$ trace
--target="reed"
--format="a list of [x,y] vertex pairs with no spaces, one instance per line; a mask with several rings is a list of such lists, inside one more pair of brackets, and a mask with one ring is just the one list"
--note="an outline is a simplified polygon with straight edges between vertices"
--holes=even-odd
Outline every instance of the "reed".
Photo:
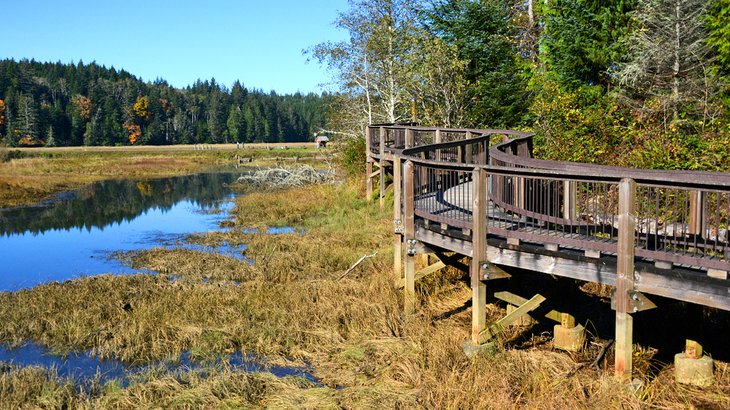
[[[322,386],[294,378],[279,379],[267,374],[247,374],[224,369],[171,375],[150,373],[124,388],[113,382],[89,392],[79,392],[51,374],[40,375],[36,369],[11,369],[0,376],[0,403],[42,408],[39,397],[50,397],[47,407],[130,408],[262,407],[277,408],[531,408],[645,408],[730,407],[730,374],[726,363],[718,363],[715,386],[704,390],[676,385],[671,369],[638,352],[636,369],[654,369],[640,375],[646,384],[637,394],[614,380],[610,360],[597,370],[589,366],[576,369],[577,363],[587,358],[551,350],[549,343],[513,344],[526,330],[517,328],[508,331],[495,354],[468,359],[461,350],[470,328],[470,291],[462,274],[452,268],[418,282],[419,304],[416,315],[403,316],[401,291],[397,290],[391,266],[390,214],[363,200],[357,185],[346,184],[337,186],[313,186],[262,193],[248,193],[238,198],[234,224],[230,229],[193,236],[192,241],[203,244],[247,244],[246,255],[254,261],[253,265],[231,257],[182,249],[154,249],[125,255],[135,267],[155,270],[155,274],[91,277],[0,295],[0,341],[17,344],[30,339],[59,351],[90,350],[101,357],[117,357],[129,362],[142,363],[191,351],[202,358],[235,351],[255,352],[275,363],[311,364]],[[247,229],[271,226],[294,225],[305,233],[271,235],[246,233]],[[341,279],[341,275],[360,256],[380,252]],[[505,314],[501,308],[491,304],[487,312],[491,320]]]

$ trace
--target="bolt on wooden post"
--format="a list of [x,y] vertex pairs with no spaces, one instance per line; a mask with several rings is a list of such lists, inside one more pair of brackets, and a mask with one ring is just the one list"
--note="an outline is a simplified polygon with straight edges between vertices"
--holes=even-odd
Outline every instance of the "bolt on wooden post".
[[636,215],[635,210],[636,182],[631,179],[622,179],[619,184],[619,219],[617,260],[616,299],[615,360],[615,376],[621,380],[631,379],[632,369],[633,337],[633,320],[630,308],[630,292],[634,290],[635,275],[634,271]]

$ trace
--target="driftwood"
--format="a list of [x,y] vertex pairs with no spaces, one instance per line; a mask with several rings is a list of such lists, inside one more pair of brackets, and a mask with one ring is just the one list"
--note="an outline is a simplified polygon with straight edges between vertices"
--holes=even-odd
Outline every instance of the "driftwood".
[[290,168],[285,167],[264,169],[260,170],[248,175],[241,176],[238,180],[238,182],[250,185],[255,187],[272,188],[279,188],[301,186],[316,184],[330,183],[334,181],[334,174],[328,171],[324,172],[319,171],[308,165],[303,165],[298,167]]
[[346,271],[338,277],[338,281],[345,277],[348,274],[352,271],[361,263],[365,260],[365,259],[374,257],[378,254],[377,250],[375,253],[368,255],[364,255],[356,262]]

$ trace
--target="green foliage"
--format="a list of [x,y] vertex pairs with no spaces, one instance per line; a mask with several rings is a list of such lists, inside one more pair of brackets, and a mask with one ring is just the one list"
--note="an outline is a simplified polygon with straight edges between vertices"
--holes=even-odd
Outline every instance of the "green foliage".
[[365,171],[366,154],[365,150],[366,148],[365,139],[361,137],[344,140],[342,144],[342,165],[348,177],[356,178],[364,175]]
[[723,101],[726,113],[730,111],[730,76],[730,0],[715,0],[711,2],[708,14],[707,25],[709,31],[708,44],[712,47],[716,54],[716,58],[714,66],[718,76],[722,79],[724,86],[720,93],[720,97]]
[[606,2],[591,0],[559,0],[548,3],[543,7],[546,23],[542,41],[549,65],[564,85],[607,85],[610,79],[608,73],[611,68],[624,59],[627,51],[625,39],[631,30],[631,12],[635,6],[635,0],[625,0]]
[[708,42],[715,50],[717,54],[716,66],[721,70],[723,75],[730,75],[730,0],[712,0],[710,4],[709,12],[707,18],[707,26],[709,31]]
[[[330,68],[339,74],[344,93],[336,96],[335,128],[356,136],[364,123],[391,117],[376,113],[384,95],[373,91],[397,84],[389,92],[401,112],[405,107],[403,95],[411,96],[411,119],[425,125],[530,128],[537,132],[536,147],[538,155],[553,159],[649,168],[728,169],[727,150],[730,116],[730,0],[621,0],[609,2],[590,0],[568,0],[516,2],[501,0],[454,0],[414,1],[407,9],[414,20],[397,27],[407,34],[391,54],[373,54],[369,40],[375,38],[381,47],[390,37],[372,25],[380,23],[383,10],[394,10],[393,5],[405,7],[401,1],[364,0],[350,2],[351,11],[342,15],[359,19],[339,19],[351,33],[350,43],[325,44]],[[392,62],[394,82],[385,81],[367,67],[387,61]],[[406,94],[396,92],[399,87],[406,87]]]
[[531,107],[536,135],[537,156],[548,159],[594,163],[616,163],[624,146],[626,131],[630,118],[630,113],[622,110],[618,104],[605,94],[600,86],[584,86],[571,90],[564,90],[557,81],[538,77],[534,81],[540,80],[539,84],[532,85],[538,91]]
[[511,40],[516,34],[516,28],[510,24],[510,15],[511,11],[506,2],[495,0],[486,1],[448,0],[436,4],[433,8],[425,13],[428,25],[434,35],[439,36],[448,43],[457,46],[459,58],[467,62],[466,78],[472,85],[467,91],[470,108],[468,124],[478,126],[501,127],[512,127],[521,123],[528,106],[524,68],[520,62],[516,45]]

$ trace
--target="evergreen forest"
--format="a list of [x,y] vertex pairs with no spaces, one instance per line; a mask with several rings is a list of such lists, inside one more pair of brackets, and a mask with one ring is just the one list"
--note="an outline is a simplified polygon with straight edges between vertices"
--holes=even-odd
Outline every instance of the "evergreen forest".
[[4,146],[77,146],[147,144],[155,145],[176,144],[252,142],[289,142],[313,140],[313,134],[324,126],[327,94],[306,94],[280,95],[247,88],[237,80],[229,89],[213,80],[198,81],[183,89],[177,89],[160,79],[148,84],[128,72],[91,63],[66,64],[7,59],[0,61],[0,135]]

